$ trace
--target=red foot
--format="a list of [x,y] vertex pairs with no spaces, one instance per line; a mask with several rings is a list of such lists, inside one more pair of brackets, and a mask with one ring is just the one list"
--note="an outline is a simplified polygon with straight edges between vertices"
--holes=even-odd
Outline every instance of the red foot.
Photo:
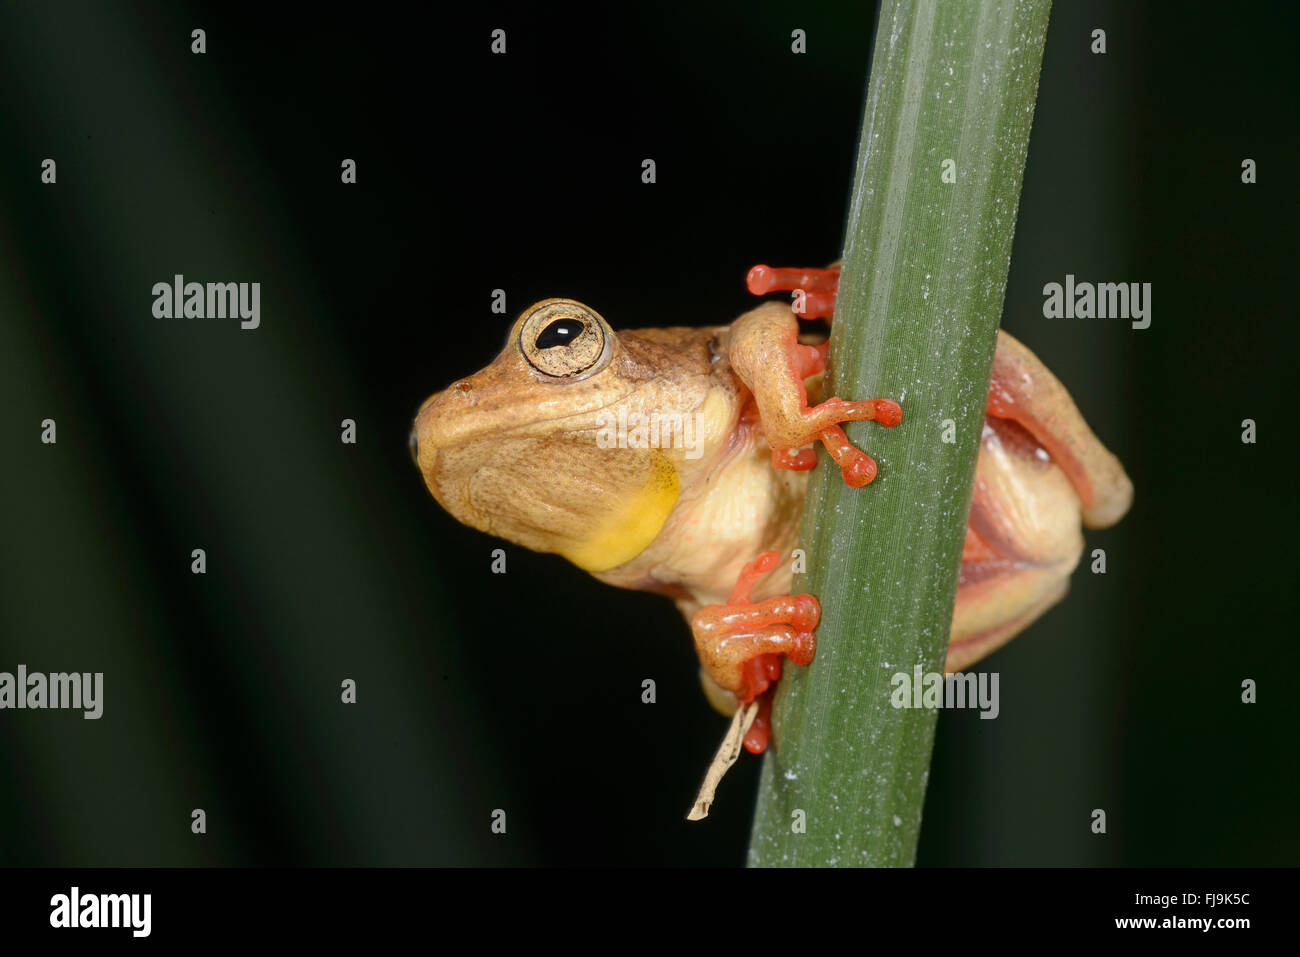
[[848,440],[845,431],[838,425],[831,425],[821,432],[820,438],[828,452],[841,468],[843,480],[849,487],[860,488],[874,480],[878,470],[875,461],[870,456],[853,446]]
[[[877,475],[877,466],[873,459],[850,443],[842,427],[835,422],[873,420],[882,426],[893,427],[901,421],[901,408],[891,400],[879,399],[851,403],[833,396],[813,411],[831,410],[836,421],[823,427],[816,435],[841,469],[843,479],[848,486],[856,488],[869,484]],[[816,465],[816,453],[811,449],[773,449],[771,460],[774,467],[792,470],[809,470]]]
[[824,269],[791,267],[772,267],[760,264],[750,269],[746,280],[747,288],[752,294],[763,295],[772,291],[793,291],[797,293],[792,308],[796,315],[804,319],[829,318],[833,314],[840,267],[833,267]]
[[[820,607],[815,597],[807,594],[773,599],[760,603],[759,607],[773,604],[773,614],[755,616],[751,594],[756,581],[774,569],[781,559],[777,552],[766,552],[743,568],[728,599],[728,606],[751,606],[752,610],[741,612],[746,628],[779,622],[787,622],[795,630],[783,653],[796,664],[804,666],[812,662],[815,652],[815,639],[812,633],[820,616]],[[742,684],[736,696],[742,708],[759,698],[759,712],[744,739],[745,748],[756,755],[765,752],[770,736],[770,716],[773,693],[782,673],[782,653],[760,653],[749,658],[741,664]]]
[[[901,422],[901,409],[895,402],[885,399],[850,402],[833,396],[815,408],[805,411],[813,428],[810,438],[820,440],[840,468],[846,485],[857,488],[870,483],[878,473],[875,461],[850,443],[839,422],[872,420],[891,428]],[[791,309],[802,318],[829,317],[833,311],[840,273],[839,266],[827,268],[772,267],[762,264],[751,267],[745,283],[752,294],[761,295],[774,290],[795,290],[798,294]],[[796,379],[805,379],[824,370],[829,342],[813,346],[795,344],[788,356]],[[809,470],[816,465],[816,453],[810,448],[773,448],[771,461],[774,467],[792,470]]]

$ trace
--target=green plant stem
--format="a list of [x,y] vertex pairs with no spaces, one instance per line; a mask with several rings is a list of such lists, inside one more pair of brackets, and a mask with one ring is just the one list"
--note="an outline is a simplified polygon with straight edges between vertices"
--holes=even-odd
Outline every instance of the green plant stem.
[[[801,534],[809,571],[794,587],[818,595],[823,607],[816,659],[808,669],[787,667],[773,708],[775,743],[765,760],[749,856],[751,865],[909,865],[914,864],[937,712],[891,706],[895,673],[942,672],[983,419],[1051,0],[883,0],[848,222],[828,371],[828,393],[853,398],[891,397],[902,404],[903,422],[892,430],[868,422],[849,425],[850,440],[876,458],[881,471],[872,486],[848,489],[825,453],[811,478]],[[944,182],[946,160],[952,160],[951,182]]]

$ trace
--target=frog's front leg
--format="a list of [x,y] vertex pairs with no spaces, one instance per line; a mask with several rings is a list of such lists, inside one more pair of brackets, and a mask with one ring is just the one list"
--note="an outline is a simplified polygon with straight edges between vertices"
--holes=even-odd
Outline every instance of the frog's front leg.
[[800,470],[813,468],[816,463],[815,451],[801,448],[819,439],[840,467],[845,483],[856,488],[870,483],[878,471],[873,459],[850,444],[839,422],[871,419],[886,427],[898,424],[901,418],[900,406],[888,399],[848,401],[834,396],[810,408],[804,380],[825,370],[826,345],[800,345],[797,316],[788,305],[769,301],[736,319],[731,329],[727,348],[732,368],[753,394],[764,436],[772,448],[772,462],[775,467]]
[[758,579],[772,571],[780,561],[777,551],[766,552],[744,567],[726,603],[703,606],[690,619],[706,692],[714,706],[726,712],[761,698],[759,714],[744,739],[745,748],[753,753],[763,753],[768,742],[771,691],[781,675],[783,654],[799,666],[810,664],[816,651],[813,632],[821,615],[818,601],[810,594],[778,596],[754,603],[749,595]]
[[[841,469],[845,483],[856,488],[870,483],[878,471],[874,460],[850,444],[839,422],[871,419],[885,426],[897,425],[902,416],[898,404],[885,398],[851,402],[834,396],[810,408],[805,380],[825,371],[827,344],[801,345],[796,311],[787,305],[769,301],[733,322],[726,345],[730,365],[754,398],[747,417],[756,412],[760,429],[770,448],[773,466],[803,471],[815,467],[816,453],[803,447],[820,440]],[[761,754],[768,742],[772,686],[780,679],[782,655],[801,666],[811,662],[815,648],[813,632],[821,611],[813,595],[780,596],[753,604],[748,596],[756,580],[776,568],[778,555],[769,551],[745,567],[727,603],[688,612],[702,667],[703,684],[710,701],[724,713],[758,700],[761,708],[743,742],[749,751]],[[814,318],[832,310],[839,269],[777,270],[757,266],[749,275],[749,289],[759,294],[769,288],[800,288],[804,292],[797,304],[799,317]]]

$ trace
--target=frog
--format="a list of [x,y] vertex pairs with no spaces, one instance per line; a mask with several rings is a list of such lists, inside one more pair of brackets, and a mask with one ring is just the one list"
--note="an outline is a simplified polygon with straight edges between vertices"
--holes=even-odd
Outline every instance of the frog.
[[[813,594],[791,594],[804,498],[820,444],[846,484],[868,495],[878,464],[847,438],[843,423],[859,420],[894,429],[907,418],[900,402],[887,398],[852,400],[823,395],[829,338],[800,324],[833,316],[840,264],[817,268],[754,266],[745,277],[751,294],[790,293],[792,299],[767,299],[726,325],[653,327],[617,332],[595,308],[573,299],[551,297],[520,312],[502,350],[490,364],[425,399],[414,416],[410,450],[430,494],[449,514],[466,525],[537,552],[556,553],[608,585],[660,594],[674,601],[690,627],[707,701],[725,715],[754,710],[742,733],[744,749],[761,755],[771,741],[771,700],[785,662],[808,667],[815,658],[820,606]],[[944,669],[962,672],[1011,640],[1063,598],[1084,549],[1083,529],[1116,524],[1130,506],[1134,489],[1120,462],[1091,431],[1065,387],[1023,343],[998,330]],[[675,423],[678,427],[615,437],[610,423]]]

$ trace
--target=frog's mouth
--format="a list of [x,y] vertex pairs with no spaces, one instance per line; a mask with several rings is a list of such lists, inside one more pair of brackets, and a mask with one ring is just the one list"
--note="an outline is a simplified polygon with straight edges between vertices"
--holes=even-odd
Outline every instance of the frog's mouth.
[[437,449],[421,449],[419,455],[427,486],[439,503],[460,522],[534,550],[560,554],[588,571],[604,571],[626,563],[646,548],[661,530],[679,495],[678,472],[663,454],[653,449],[600,449],[590,441],[571,436],[530,437],[506,435],[490,443],[471,443]]

